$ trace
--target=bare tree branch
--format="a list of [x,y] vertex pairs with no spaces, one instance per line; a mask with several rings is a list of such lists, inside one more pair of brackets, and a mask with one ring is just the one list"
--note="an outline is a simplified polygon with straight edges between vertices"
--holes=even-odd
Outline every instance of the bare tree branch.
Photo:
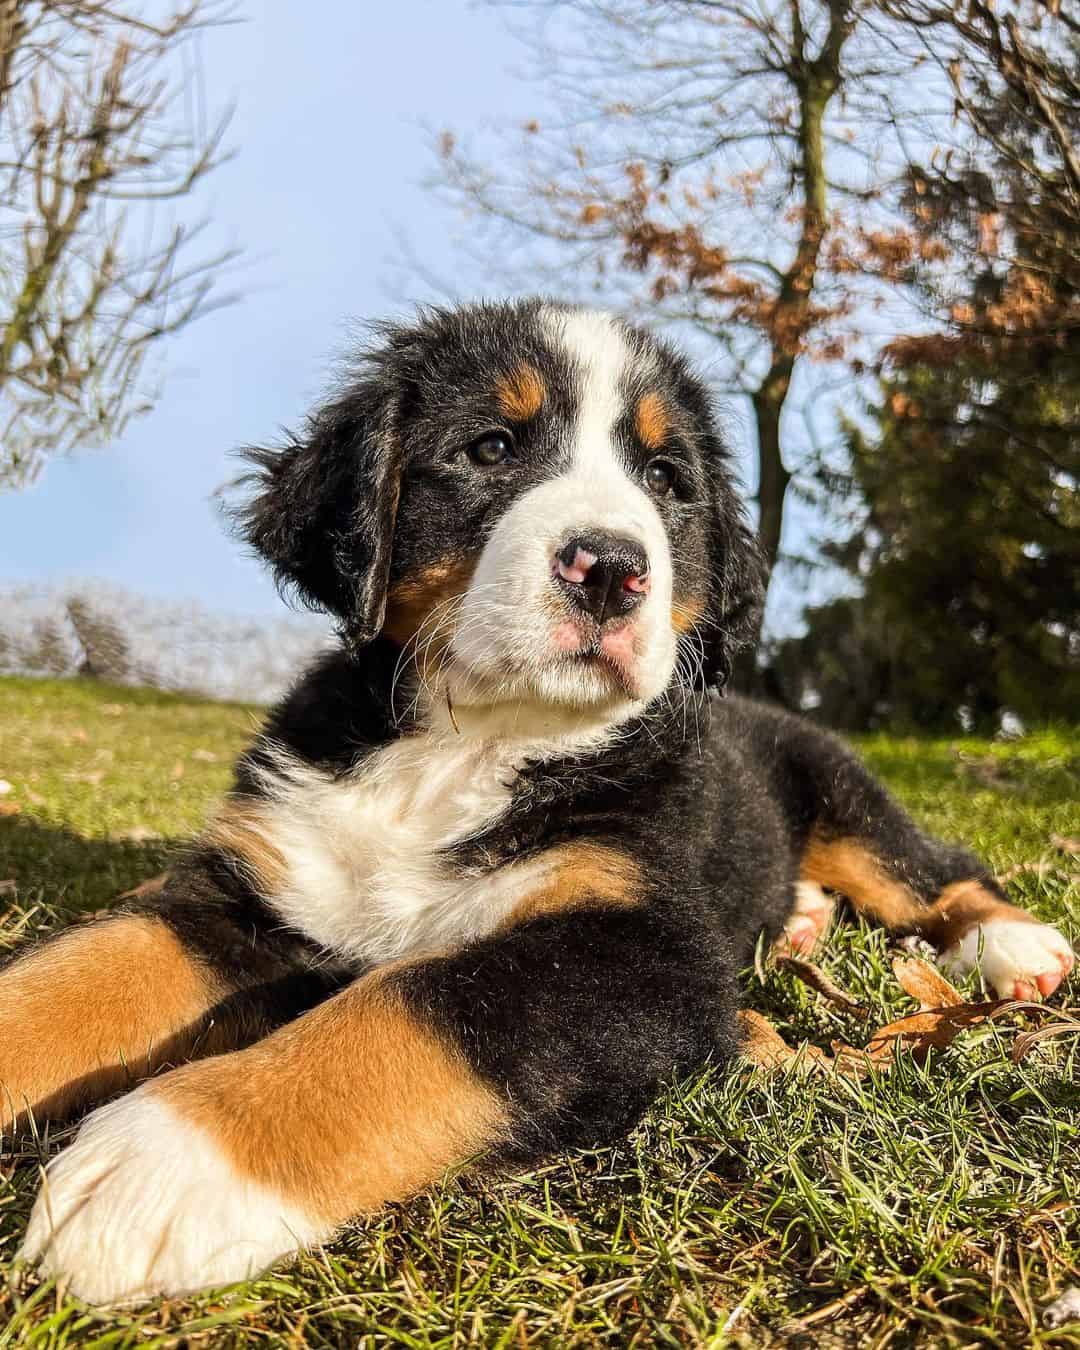
[[[0,423],[0,486],[24,484],[36,475],[50,454],[108,440],[151,404],[154,390],[144,381],[144,363],[151,346],[226,301],[214,283],[236,254],[228,248],[189,258],[202,226],[173,224],[154,238],[148,211],[157,204],[189,198],[224,159],[228,109],[206,130],[186,104],[190,44],[201,30],[232,20],[230,0],[186,0],[171,11],[147,16],[135,0],[0,0]],[[139,205],[142,228],[136,234],[134,210]]]

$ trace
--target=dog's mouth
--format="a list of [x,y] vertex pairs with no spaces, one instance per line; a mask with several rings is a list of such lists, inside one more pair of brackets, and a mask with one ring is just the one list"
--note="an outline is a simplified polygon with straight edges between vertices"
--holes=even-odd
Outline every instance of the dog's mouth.
[[552,632],[551,641],[556,663],[566,669],[585,671],[600,677],[627,697],[636,698],[640,694],[638,673],[639,659],[636,640],[636,622],[632,619],[613,625],[609,623],[601,625],[582,617],[575,617],[560,621]]
[[559,659],[569,667],[587,670],[600,676],[626,697],[633,699],[639,696],[638,684],[632,672],[621,663],[608,655],[598,641],[576,652],[563,656]]

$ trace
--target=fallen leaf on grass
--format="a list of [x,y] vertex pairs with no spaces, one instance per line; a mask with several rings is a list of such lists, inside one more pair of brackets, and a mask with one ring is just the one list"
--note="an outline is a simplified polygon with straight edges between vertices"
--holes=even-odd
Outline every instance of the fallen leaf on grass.
[[798,1048],[791,1047],[764,1016],[751,1009],[741,1009],[737,1014],[737,1021],[742,1038],[741,1055],[755,1066],[771,1069],[782,1068],[798,1060],[808,1068],[823,1066],[829,1058],[825,1053],[816,1047],[806,1044]]
[[128,842],[141,843],[160,840],[163,835],[145,826],[139,825],[124,831],[118,832],[114,838]]
[[0,817],[7,816],[14,816],[21,813],[21,807],[17,802],[0,801]]
[[868,1010],[849,994],[837,985],[815,964],[791,956],[777,956],[776,963],[779,968],[787,970],[835,1005],[858,1017],[868,1017]]
[[1011,768],[992,756],[977,756],[962,751],[957,753],[959,772],[967,774],[984,787],[997,790],[1009,787],[1014,774]]
[[[781,1068],[801,1057],[815,1069],[832,1068],[841,1073],[857,1075],[889,1068],[903,1048],[921,1063],[933,1049],[946,1049],[960,1034],[1006,1012],[1040,1011],[1040,1005],[1004,1000],[970,1003],[934,968],[917,956],[897,958],[892,965],[898,983],[919,1005],[919,1011],[877,1029],[862,1048],[838,1040],[831,1043],[832,1056],[813,1046],[790,1047],[763,1015],[747,1010],[740,1011],[739,1022],[744,1039],[743,1054],[754,1064],[768,1068]],[[1029,1033],[1017,1043],[1021,1055],[1041,1039],[1080,1030],[1080,1022],[1066,1018]],[[830,984],[812,964],[785,958],[782,963],[804,967],[797,974],[811,982],[820,978]]]
[[1017,863],[1011,866],[1004,872],[997,875],[996,879],[1000,885],[1005,886],[1020,876],[1029,873],[1037,875],[1041,880],[1049,876],[1054,876],[1068,880],[1068,875],[1063,869],[1056,867],[1045,861],[1030,861]]
[[1050,839],[1051,844],[1059,851],[1074,856],[1080,856],[1080,838],[1072,837],[1068,837],[1056,834],[1051,834]]
[[986,1022],[994,1013],[1003,1007],[1003,1000],[983,1003],[963,1004],[924,1010],[878,1029],[871,1038],[864,1052],[876,1065],[894,1059],[898,1047],[905,1046],[920,1063],[932,1049],[945,1049],[963,1031]]
[[918,1002],[921,1010],[963,1005],[964,1001],[962,996],[940,972],[926,961],[916,956],[895,959],[892,964],[893,972],[902,989]]
[[1032,1031],[1025,1032],[1018,1036],[1010,1052],[1013,1063],[1020,1063],[1040,1042],[1068,1035],[1080,1035],[1080,1019],[1062,1009],[1049,1009],[1045,1005],[1015,1001],[1003,1005],[999,1012],[1022,1011],[1030,1015],[1040,1015],[1051,1018]]

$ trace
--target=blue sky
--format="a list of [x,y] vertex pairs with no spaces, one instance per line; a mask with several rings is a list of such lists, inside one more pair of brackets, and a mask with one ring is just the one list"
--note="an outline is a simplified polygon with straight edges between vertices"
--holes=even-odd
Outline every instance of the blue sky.
[[[409,0],[387,5],[361,0],[325,0],[316,8],[289,0],[268,0],[250,6],[248,21],[204,36],[202,57],[209,104],[237,104],[230,140],[236,156],[212,177],[188,216],[209,215],[218,239],[245,250],[240,302],[208,316],[159,348],[163,395],[151,413],[133,422],[119,442],[48,464],[37,484],[20,492],[0,492],[0,585],[98,579],[153,597],[194,600],[213,609],[252,615],[281,612],[281,603],[263,570],[228,536],[212,494],[238,470],[230,452],[240,444],[273,441],[282,426],[296,424],[324,387],[329,364],[348,344],[351,324],[401,308],[404,301],[431,298],[422,281],[403,281],[401,237],[429,274],[450,281],[458,294],[478,294],[499,279],[467,275],[454,237],[469,226],[435,201],[423,185],[434,169],[429,146],[434,132],[514,125],[545,111],[542,86],[515,73],[528,59],[495,8],[465,0]],[[785,578],[770,607],[781,628],[791,625],[804,585]],[[748,419],[733,408],[732,438],[746,452]],[[787,540],[807,529],[794,508]]]
[[[272,440],[281,426],[295,423],[324,386],[329,361],[348,343],[349,321],[376,317],[402,305],[397,239],[406,229],[414,249],[439,275],[452,276],[459,261],[450,235],[459,224],[435,206],[421,184],[430,171],[429,130],[521,118],[537,99],[510,71],[520,52],[495,11],[458,0],[415,0],[394,4],[325,0],[318,6],[271,0],[248,6],[249,22],[206,35],[202,49],[208,99],[237,104],[230,140],[238,153],[210,181],[197,209],[210,214],[219,236],[246,249],[242,299],[177,335],[162,352],[163,398],[114,445],[53,462],[29,490],[0,493],[0,584],[99,577],[149,595],[197,600],[213,608],[255,614],[280,610],[280,602],[261,569],[228,538],[211,499],[214,490],[237,470],[229,451],[240,443]],[[411,298],[426,298],[420,283]]]

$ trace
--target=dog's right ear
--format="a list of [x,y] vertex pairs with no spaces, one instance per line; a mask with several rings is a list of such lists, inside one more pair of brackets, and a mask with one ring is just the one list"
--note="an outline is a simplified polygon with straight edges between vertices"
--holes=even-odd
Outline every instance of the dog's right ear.
[[280,590],[294,593],[305,605],[334,614],[350,642],[360,646],[377,636],[384,622],[391,550],[400,489],[401,449],[381,390],[360,387],[320,410],[309,419],[302,437],[292,437],[282,448],[250,448],[243,453],[259,470],[246,481],[255,487],[250,499],[236,513],[241,536],[271,565]]

